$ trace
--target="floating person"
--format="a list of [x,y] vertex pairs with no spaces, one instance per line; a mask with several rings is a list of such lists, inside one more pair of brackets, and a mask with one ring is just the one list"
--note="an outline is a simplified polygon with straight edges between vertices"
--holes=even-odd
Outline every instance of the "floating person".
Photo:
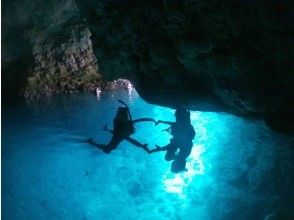
[[113,150],[117,148],[120,143],[124,140],[126,140],[136,146],[141,148],[147,152],[149,153],[150,151],[147,146],[149,146],[147,144],[143,144],[132,138],[130,136],[135,133],[134,124],[140,122],[145,122],[147,121],[156,123],[155,119],[149,118],[141,118],[134,120],[132,118],[131,114],[127,105],[123,101],[119,100],[117,101],[125,106],[126,107],[119,107],[117,111],[116,116],[113,121],[113,130],[109,130],[106,125],[103,130],[110,132],[112,134],[112,138],[108,144],[98,144],[94,142],[92,138],[88,139],[86,142],[102,150],[106,153],[110,153]]
[[171,161],[173,160],[171,168],[171,172],[177,173],[182,171],[186,171],[186,161],[187,157],[191,154],[191,152],[193,145],[193,140],[196,134],[194,129],[191,123],[190,114],[188,110],[182,108],[178,108],[175,113],[176,122],[172,122],[159,120],[156,125],[160,123],[167,124],[171,126],[164,130],[170,133],[172,137],[169,144],[163,147],[156,145],[156,149],[150,150],[149,149],[149,153],[152,153],[162,151],[166,151],[165,158],[166,161]]

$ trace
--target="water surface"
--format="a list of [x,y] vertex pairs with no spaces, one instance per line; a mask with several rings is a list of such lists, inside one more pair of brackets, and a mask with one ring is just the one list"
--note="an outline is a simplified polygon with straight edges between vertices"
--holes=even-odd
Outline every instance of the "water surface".
[[[293,216],[294,192],[293,188],[294,168],[293,138],[275,133],[269,129],[260,121],[250,121],[227,114],[191,111],[192,122],[196,132],[192,154],[188,158],[187,172],[178,174],[170,173],[170,163],[165,161],[163,152],[150,155],[126,142],[122,142],[120,146],[110,154],[105,154],[98,149],[82,142],[91,137],[98,143],[105,143],[112,137],[101,129],[106,124],[112,125],[112,120],[119,104],[115,101],[119,98],[128,103],[134,118],[145,117],[167,120],[174,120],[173,109],[147,104],[134,90],[130,92],[122,91],[104,94],[100,98],[88,93],[68,96],[58,96],[28,103],[19,102],[9,106],[4,106],[2,117],[2,219],[167,219],[197,219],[201,220],[256,219],[263,219],[278,216],[287,219]],[[166,132],[160,131],[167,126],[161,125],[156,127],[151,123],[136,124],[136,133],[133,137],[143,143],[148,143],[150,147],[167,144],[171,136]]]

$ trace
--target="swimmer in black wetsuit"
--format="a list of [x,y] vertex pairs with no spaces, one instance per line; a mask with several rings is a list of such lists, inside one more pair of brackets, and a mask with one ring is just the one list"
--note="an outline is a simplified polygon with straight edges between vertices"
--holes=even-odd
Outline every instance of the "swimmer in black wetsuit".
[[181,171],[185,171],[186,161],[187,157],[190,155],[193,145],[193,140],[195,136],[195,131],[191,123],[190,117],[190,113],[187,109],[178,108],[175,113],[176,122],[163,121],[159,120],[156,124],[163,123],[171,126],[163,131],[168,131],[173,137],[170,140],[169,144],[163,147],[156,146],[156,149],[150,150],[149,149],[149,153],[152,153],[160,151],[166,151],[165,160],[169,161],[173,160],[171,168],[171,171],[176,173]]
[[98,144],[94,142],[92,138],[87,140],[88,143],[102,150],[106,153],[110,153],[113,150],[117,148],[120,143],[124,140],[126,140],[134,145],[143,149],[147,152],[149,153],[150,151],[147,146],[149,146],[146,144],[142,144],[129,136],[135,133],[134,124],[138,122],[143,122],[148,121],[156,123],[157,122],[153,119],[149,118],[142,118],[134,120],[133,121],[128,107],[123,101],[119,100],[117,101],[119,102],[125,106],[126,107],[120,107],[118,108],[116,116],[113,121],[113,130],[109,130],[106,125],[103,130],[108,131],[112,134],[112,138],[108,144]]

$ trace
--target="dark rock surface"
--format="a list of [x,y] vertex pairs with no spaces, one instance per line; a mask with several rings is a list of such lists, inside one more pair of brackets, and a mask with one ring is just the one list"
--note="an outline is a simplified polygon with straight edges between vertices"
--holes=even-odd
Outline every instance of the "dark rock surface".
[[[67,1],[68,4],[62,4],[66,2],[50,1],[10,1],[6,0],[2,2],[2,55],[2,89],[4,98],[7,99],[13,98],[19,95],[25,86],[29,74],[33,68],[33,63],[34,59],[32,51],[35,37],[37,37],[38,33],[49,37],[52,36],[64,36],[60,31],[65,23],[71,20],[76,20],[78,7],[71,1]],[[56,37],[56,41],[58,41],[59,37]]]
[[33,98],[56,93],[70,93],[75,91],[86,90],[94,91],[101,83],[101,76],[99,72],[96,58],[93,52],[91,37],[91,33],[84,21],[79,17],[79,10],[75,2],[71,0],[54,1],[48,1],[34,2],[28,1],[4,1],[4,11],[3,34],[2,54],[4,98],[12,98],[20,95],[26,98]]
[[67,40],[62,44],[55,45],[54,38],[49,40],[42,37],[38,37],[35,39],[33,48],[34,66],[33,73],[28,77],[27,84],[25,88],[24,95],[27,98],[32,98],[46,95],[49,96],[55,93],[61,93],[87,90],[94,91],[101,81],[101,77],[98,71],[97,61],[94,55],[90,38],[91,34],[88,28],[81,26],[79,27],[75,26]]
[[[11,78],[25,83],[25,74],[18,69],[13,69],[15,63],[22,61],[22,66],[28,70],[30,61],[34,60],[33,53],[34,38],[29,30],[36,28],[48,38],[59,39],[53,36],[64,36],[65,29],[80,23],[84,23],[91,33],[91,38],[100,71],[105,79],[127,78],[131,80],[142,97],[146,100],[157,104],[170,106],[185,105],[195,110],[214,111],[223,111],[249,117],[264,118],[271,127],[278,130],[290,133],[294,131],[293,124],[294,83],[293,62],[293,4],[289,1],[262,0],[256,1],[241,0],[235,1],[219,0],[199,1],[134,1],[52,0],[45,3],[19,2],[15,1],[5,2],[3,10],[4,14],[4,27],[4,52],[2,60],[4,64],[5,75],[4,79]],[[13,77],[12,72],[17,72],[18,77]],[[11,16],[11,14],[17,14],[22,16]]]

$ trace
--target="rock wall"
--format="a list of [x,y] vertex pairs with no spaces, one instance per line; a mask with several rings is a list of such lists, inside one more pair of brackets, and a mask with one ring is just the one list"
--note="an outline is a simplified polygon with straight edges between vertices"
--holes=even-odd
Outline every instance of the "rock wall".
[[[123,1],[65,0],[50,0],[45,2],[15,1],[4,1],[4,51],[2,61],[4,65],[4,79],[9,79],[7,85],[27,85],[27,96],[34,96],[41,91],[32,89],[41,76],[47,87],[42,94],[51,94],[53,89],[57,91],[71,91],[73,87],[79,89],[78,83],[83,61],[94,63],[94,55],[98,62],[99,70],[105,79],[127,78],[131,80],[142,97],[149,102],[174,107],[184,105],[194,110],[227,112],[247,117],[264,118],[270,126],[279,130],[294,131],[293,111],[294,89],[293,56],[294,46],[293,5],[291,1],[262,0],[255,1],[245,0],[232,1],[224,0],[166,1],[168,0],[140,1],[127,0]],[[92,35],[93,56],[91,48],[88,55],[75,54],[73,50],[82,51],[84,37],[72,32],[78,24],[85,24],[84,28],[78,30],[82,32],[88,29]],[[64,79],[67,86],[56,83],[63,72],[70,73],[73,78]],[[90,72],[95,72],[97,68],[96,64],[90,64]],[[74,39],[82,44],[76,48],[70,39]],[[12,68],[21,60],[23,68]],[[61,49],[61,45],[66,45],[68,51]],[[35,37],[37,33],[42,35],[41,40]],[[27,82],[28,74],[32,76]],[[55,81],[52,88],[51,80]],[[16,84],[12,79],[18,79]]]
[[171,106],[184,105],[194,110],[211,111],[222,111],[244,116],[263,118],[273,127],[279,129],[294,130],[293,114],[294,86],[293,57],[294,45],[293,4],[289,1],[262,0],[256,1],[241,0],[235,1],[220,0],[196,1],[120,1],[96,2],[91,0],[77,1],[78,6],[81,10],[82,15],[86,18],[94,35],[95,54],[101,64],[100,68],[104,76],[120,74],[126,74],[134,83],[136,88],[145,100],[158,104]]
[[97,61],[94,55],[91,40],[91,34],[88,28],[76,25],[70,32],[69,36],[65,37],[65,42],[61,43],[59,40],[56,44],[56,39],[52,38],[53,39],[44,38],[42,34],[34,39],[33,54],[34,59],[33,66],[33,73],[28,78],[24,94],[25,98],[33,98],[46,95],[48,96],[57,93],[64,93],[85,90],[94,91],[96,87],[99,87],[101,83],[101,76],[98,71]]
[[98,72],[96,59],[93,53],[91,39],[91,33],[87,26],[86,22],[80,16],[79,8],[74,0],[24,1],[13,0],[13,1],[3,0],[2,34],[2,79],[3,91],[2,95],[6,101],[21,96],[30,97],[34,97],[61,92],[70,92],[76,90],[88,89],[92,90],[94,85],[99,81],[101,77]]

